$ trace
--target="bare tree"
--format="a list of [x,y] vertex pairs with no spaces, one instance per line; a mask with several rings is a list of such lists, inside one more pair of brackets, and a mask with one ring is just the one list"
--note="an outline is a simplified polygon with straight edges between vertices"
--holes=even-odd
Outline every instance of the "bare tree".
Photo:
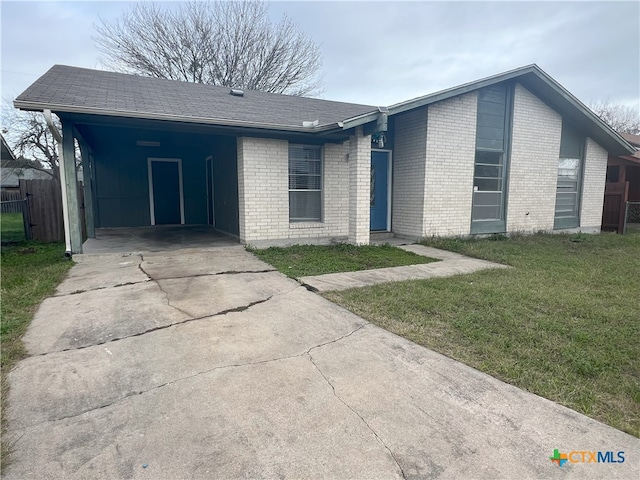
[[94,40],[104,56],[103,63],[113,70],[162,78],[296,95],[310,95],[319,93],[318,73],[321,65],[321,56],[318,46],[285,15],[278,25],[269,21],[267,4],[260,0],[242,1],[194,1],[182,4],[176,9],[145,2],[135,4],[117,20],[109,22],[102,19],[96,27],[97,35]]
[[[2,132],[9,145],[17,156],[16,160],[10,164],[3,164],[3,167],[18,168],[32,168],[51,174],[55,179],[59,179],[59,162],[56,142],[48,127],[43,114],[39,112],[22,111],[15,109],[10,101],[3,101],[2,110]],[[55,123],[60,130],[61,125],[57,117],[53,117]]]
[[609,99],[593,102],[589,105],[590,109],[600,117],[605,122],[615,130],[620,133],[640,134],[640,111],[631,107],[610,101]]

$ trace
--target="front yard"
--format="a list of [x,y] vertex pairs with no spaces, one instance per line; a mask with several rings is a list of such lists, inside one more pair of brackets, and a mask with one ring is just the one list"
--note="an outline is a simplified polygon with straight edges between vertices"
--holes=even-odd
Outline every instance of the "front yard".
[[633,435],[640,436],[640,233],[624,235],[541,235],[506,238],[429,240],[424,244],[510,265],[516,268],[505,270],[492,270],[442,279],[411,281],[329,293],[326,297],[384,328],[524,389],[548,398]]
[[311,245],[300,245],[283,248],[279,247],[272,247],[265,249],[248,249],[253,253],[266,262],[271,264],[284,274],[294,278],[340,272],[347,272],[379,268],[429,263],[437,260],[405,251],[399,248],[388,245],[379,245],[357,246],[346,244],[340,244],[331,246]]

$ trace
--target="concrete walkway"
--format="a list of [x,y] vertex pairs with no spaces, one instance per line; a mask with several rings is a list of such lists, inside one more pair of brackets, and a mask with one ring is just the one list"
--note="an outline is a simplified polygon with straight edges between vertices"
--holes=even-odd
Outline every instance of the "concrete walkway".
[[431,263],[348,272],[336,273],[302,277],[298,280],[304,285],[310,287],[313,291],[322,292],[364,287],[382,283],[453,276],[453,275],[466,274],[485,269],[504,268],[510,267],[492,262],[468,257],[455,253],[420,245],[399,245],[398,248],[424,256],[439,259],[440,261]]
[[[9,374],[8,429],[5,440],[12,448],[9,465],[3,465],[3,479],[60,478],[71,479],[298,478],[372,479],[411,478],[552,478],[639,478],[640,440],[549,401],[523,391],[374,326],[285,277],[238,246],[129,255],[81,256],[54,296],[44,301],[24,338],[30,355]],[[624,464],[567,463],[561,468],[549,460],[554,450],[625,451]]]

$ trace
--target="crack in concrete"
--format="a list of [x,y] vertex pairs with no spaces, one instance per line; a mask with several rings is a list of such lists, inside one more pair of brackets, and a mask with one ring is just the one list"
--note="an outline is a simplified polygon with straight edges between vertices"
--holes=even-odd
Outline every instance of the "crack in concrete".
[[[270,363],[307,356],[310,358],[311,351],[342,340],[357,332],[368,324],[368,322],[354,329],[350,332],[333,340],[316,345],[303,352],[298,354],[275,358],[243,363],[225,365],[221,365],[189,375],[172,380],[145,390],[132,392],[110,402],[73,414],[64,416],[51,420],[47,420],[23,427],[21,430],[23,432],[28,429],[36,427],[45,423],[51,423],[73,418],[98,410],[106,408],[119,403],[131,397],[148,393],[167,386],[221,369],[237,368]],[[269,298],[279,295],[284,295],[293,291],[273,295]],[[191,319],[180,323],[182,323],[197,319]],[[269,299],[258,302],[263,303]],[[77,349],[89,348],[87,347],[81,347]],[[137,334],[132,336],[138,336],[143,334]]]
[[151,281],[151,279],[146,279],[148,280],[143,280],[135,282],[129,282],[112,285],[83,290],[76,290],[71,292],[60,294],[52,295],[52,297],[62,297],[80,294],[90,292],[102,290],[112,288],[116,288],[126,286],[139,284],[144,283]]
[[371,432],[377,440],[388,452],[394,461],[400,471],[402,478],[406,480],[406,475],[396,456],[388,446],[366,420],[362,415],[358,413],[355,409],[342,399],[337,393],[334,385],[329,380],[315,362],[311,354],[307,352],[307,355],[310,361],[315,368],[332,390],[334,396],[354,414],[358,417]]
[[[227,309],[214,313],[195,317],[169,304],[167,299],[168,305],[180,311],[184,314],[189,316],[189,318],[156,327],[136,333],[120,337],[111,338],[104,341],[87,345],[48,352],[41,353],[31,356],[36,357],[41,356],[45,356],[53,354],[86,349],[91,347],[103,345],[124,340],[135,337],[146,335],[146,334],[195,321],[203,320],[215,317],[222,316],[232,313],[236,313],[245,311],[259,304],[267,302],[275,297],[287,295],[301,287],[297,285],[293,288],[284,292],[272,294],[265,298],[251,302],[247,304]],[[167,296],[166,292],[158,285],[161,291]]]
[[364,321],[364,323],[347,334],[344,335],[335,339],[312,347],[308,350],[299,356],[306,355],[310,355],[311,351],[337,342],[349,337],[357,332],[366,326],[370,324],[370,322]]
[[226,315],[230,313],[245,311],[253,306],[270,301],[273,297],[282,294],[274,294],[266,298],[255,301],[245,305],[228,309],[215,313],[197,317],[190,316],[185,319],[165,325],[163,325],[125,336],[112,338],[104,341],[87,345],[37,354],[31,356],[45,356],[58,353],[81,350],[96,346],[99,346],[141,336],[157,331],[184,324],[190,322]]
[[228,275],[249,274],[260,274],[276,272],[278,271],[276,269],[250,270],[232,270],[219,272],[194,274],[173,276],[158,278],[153,278],[150,274],[146,272],[142,266],[143,261],[137,266],[150,280],[154,281],[179,279],[192,278],[204,277],[211,276]]
[[195,317],[190,313],[174,305],[172,305],[168,292],[160,285],[159,281],[155,280],[151,279],[159,289],[164,295],[166,300],[167,306],[168,306],[174,309],[191,318]]

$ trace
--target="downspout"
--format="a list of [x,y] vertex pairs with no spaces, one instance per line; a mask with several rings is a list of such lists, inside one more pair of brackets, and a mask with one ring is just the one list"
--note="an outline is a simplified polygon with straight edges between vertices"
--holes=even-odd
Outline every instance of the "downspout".
[[71,258],[72,254],[71,249],[69,217],[66,186],[66,175],[64,165],[63,154],[62,135],[53,122],[51,110],[45,109],[43,111],[46,122],[57,144],[59,164],[59,172],[62,198],[63,218],[65,241],[65,256]]

